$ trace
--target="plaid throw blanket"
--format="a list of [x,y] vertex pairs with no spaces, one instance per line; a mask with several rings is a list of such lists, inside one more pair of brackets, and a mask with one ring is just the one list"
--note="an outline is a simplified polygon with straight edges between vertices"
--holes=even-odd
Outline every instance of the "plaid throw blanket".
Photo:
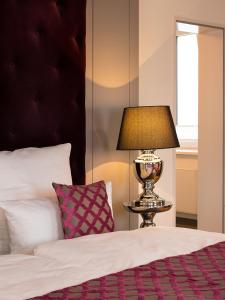
[[86,282],[80,285],[67,288],[57,291],[52,292],[44,296],[33,298],[33,300],[73,300],[77,299],[88,300],[109,300],[118,299],[141,300],[186,299],[225,299],[225,241],[217,244],[207,247],[187,255],[182,255],[158,260],[145,265],[126,270]]

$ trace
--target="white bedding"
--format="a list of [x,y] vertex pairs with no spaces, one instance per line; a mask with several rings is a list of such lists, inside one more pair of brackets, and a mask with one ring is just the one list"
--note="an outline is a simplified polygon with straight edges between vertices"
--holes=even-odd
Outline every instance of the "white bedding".
[[[13,200],[22,200],[42,198],[52,199],[57,201],[57,197],[52,186],[52,182],[62,183],[70,185],[72,181],[69,158],[70,158],[71,145],[68,143],[55,146],[39,148],[30,148],[18,149],[14,151],[0,151],[0,163],[1,167],[0,178],[0,255],[11,252],[9,248],[10,239],[7,228],[7,224],[2,207],[4,202]],[[62,237],[62,229],[61,218],[57,217],[59,231],[58,232],[58,238]]]
[[131,268],[154,260],[176,255],[186,254],[204,247],[221,241],[225,241],[225,235],[218,233],[211,233],[183,228],[161,227],[152,227],[130,231],[125,231],[86,236],[70,240],[61,240],[47,243],[41,245],[35,249],[35,255],[6,255],[0,256],[0,300],[15,300],[26,299],[45,294],[54,290],[61,289],[69,286],[76,285],[88,280],[120,271],[127,268]]

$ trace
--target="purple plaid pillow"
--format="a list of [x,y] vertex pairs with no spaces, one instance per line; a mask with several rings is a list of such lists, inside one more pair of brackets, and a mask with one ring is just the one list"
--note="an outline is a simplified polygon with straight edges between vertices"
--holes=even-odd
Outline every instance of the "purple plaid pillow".
[[65,185],[61,184],[53,183],[53,186],[56,192],[59,201],[59,205],[62,213],[62,221],[64,232],[64,238],[69,239],[86,235],[110,232],[114,231],[114,222],[109,204],[104,181],[100,181],[89,185]]

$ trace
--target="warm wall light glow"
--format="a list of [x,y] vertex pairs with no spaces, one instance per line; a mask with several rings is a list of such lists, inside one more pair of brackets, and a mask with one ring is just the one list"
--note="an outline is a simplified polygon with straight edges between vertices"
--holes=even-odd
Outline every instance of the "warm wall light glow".
[[93,83],[99,86],[106,88],[118,88],[123,87],[129,84],[129,82],[134,80],[136,79],[135,77],[131,78],[129,78],[127,73],[122,71],[121,68],[117,70],[113,70],[113,67],[112,69],[107,72],[107,71],[102,70],[98,70],[97,74],[93,74],[94,75],[92,79],[92,74],[90,74],[90,71],[87,70],[86,75],[86,79],[92,81],[93,79]]

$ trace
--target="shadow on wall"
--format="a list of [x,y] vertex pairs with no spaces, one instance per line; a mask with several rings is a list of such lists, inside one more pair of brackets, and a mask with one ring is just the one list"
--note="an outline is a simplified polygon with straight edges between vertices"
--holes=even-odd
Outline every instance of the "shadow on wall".
[[[147,57],[141,62],[139,69],[139,77],[140,75],[139,85],[140,105],[167,105],[170,103],[175,103],[175,92],[175,71],[173,75],[173,70],[171,70],[171,66],[175,65],[175,55],[173,55],[173,43],[175,46],[174,35],[164,41],[158,48],[154,49],[152,53],[147,53],[142,55]],[[174,99],[171,98],[171,94],[174,98]],[[171,85],[171,80],[173,81]]]
[[[86,79],[86,85],[89,89],[91,86],[92,92],[89,99],[87,92],[86,107],[86,133],[87,137],[86,158],[86,165],[87,183],[100,180],[112,181],[113,189],[113,208],[116,225],[116,230],[122,230],[129,229],[130,225],[130,218],[128,213],[123,208],[122,203],[125,201],[133,200],[137,197],[138,191],[138,185],[133,172],[132,160],[136,157],[136,151],[132,152],[126,151],[117,151],[116,149],[119,131],[121,123],[123,110],[125,106],[132,106],[129,102],[130,88],[130,84],[128,83],[119,87],[107,87],[94,83],[94,84],[88,79]],[[133,222],[137,224],[137,216],[136,215]]]
[[[158,32],[153,28],[147,33],[150,38],[146,38],[145,42],[140,41],[139,60],[140,65],[139,68],[139,104],[144,106],[147,105],[169,105],[171,108],[172,115],[175,110],[176,100],[176,58],[175,37],[173,33],[168,36],[167,34],[163,35],[163,32]],[[155,191],[163,198],[173,203],[172,209],[169,211],[162,214],[157,214],[155,218],[156,224],[163,226],[175,226],[175,211],[176,213],[175,197],[176,193],[175,188],[175,149],[165,149],[163,150],[157,150],[157,152],[164,161],[164,167],[162,176],[156,186]]]

